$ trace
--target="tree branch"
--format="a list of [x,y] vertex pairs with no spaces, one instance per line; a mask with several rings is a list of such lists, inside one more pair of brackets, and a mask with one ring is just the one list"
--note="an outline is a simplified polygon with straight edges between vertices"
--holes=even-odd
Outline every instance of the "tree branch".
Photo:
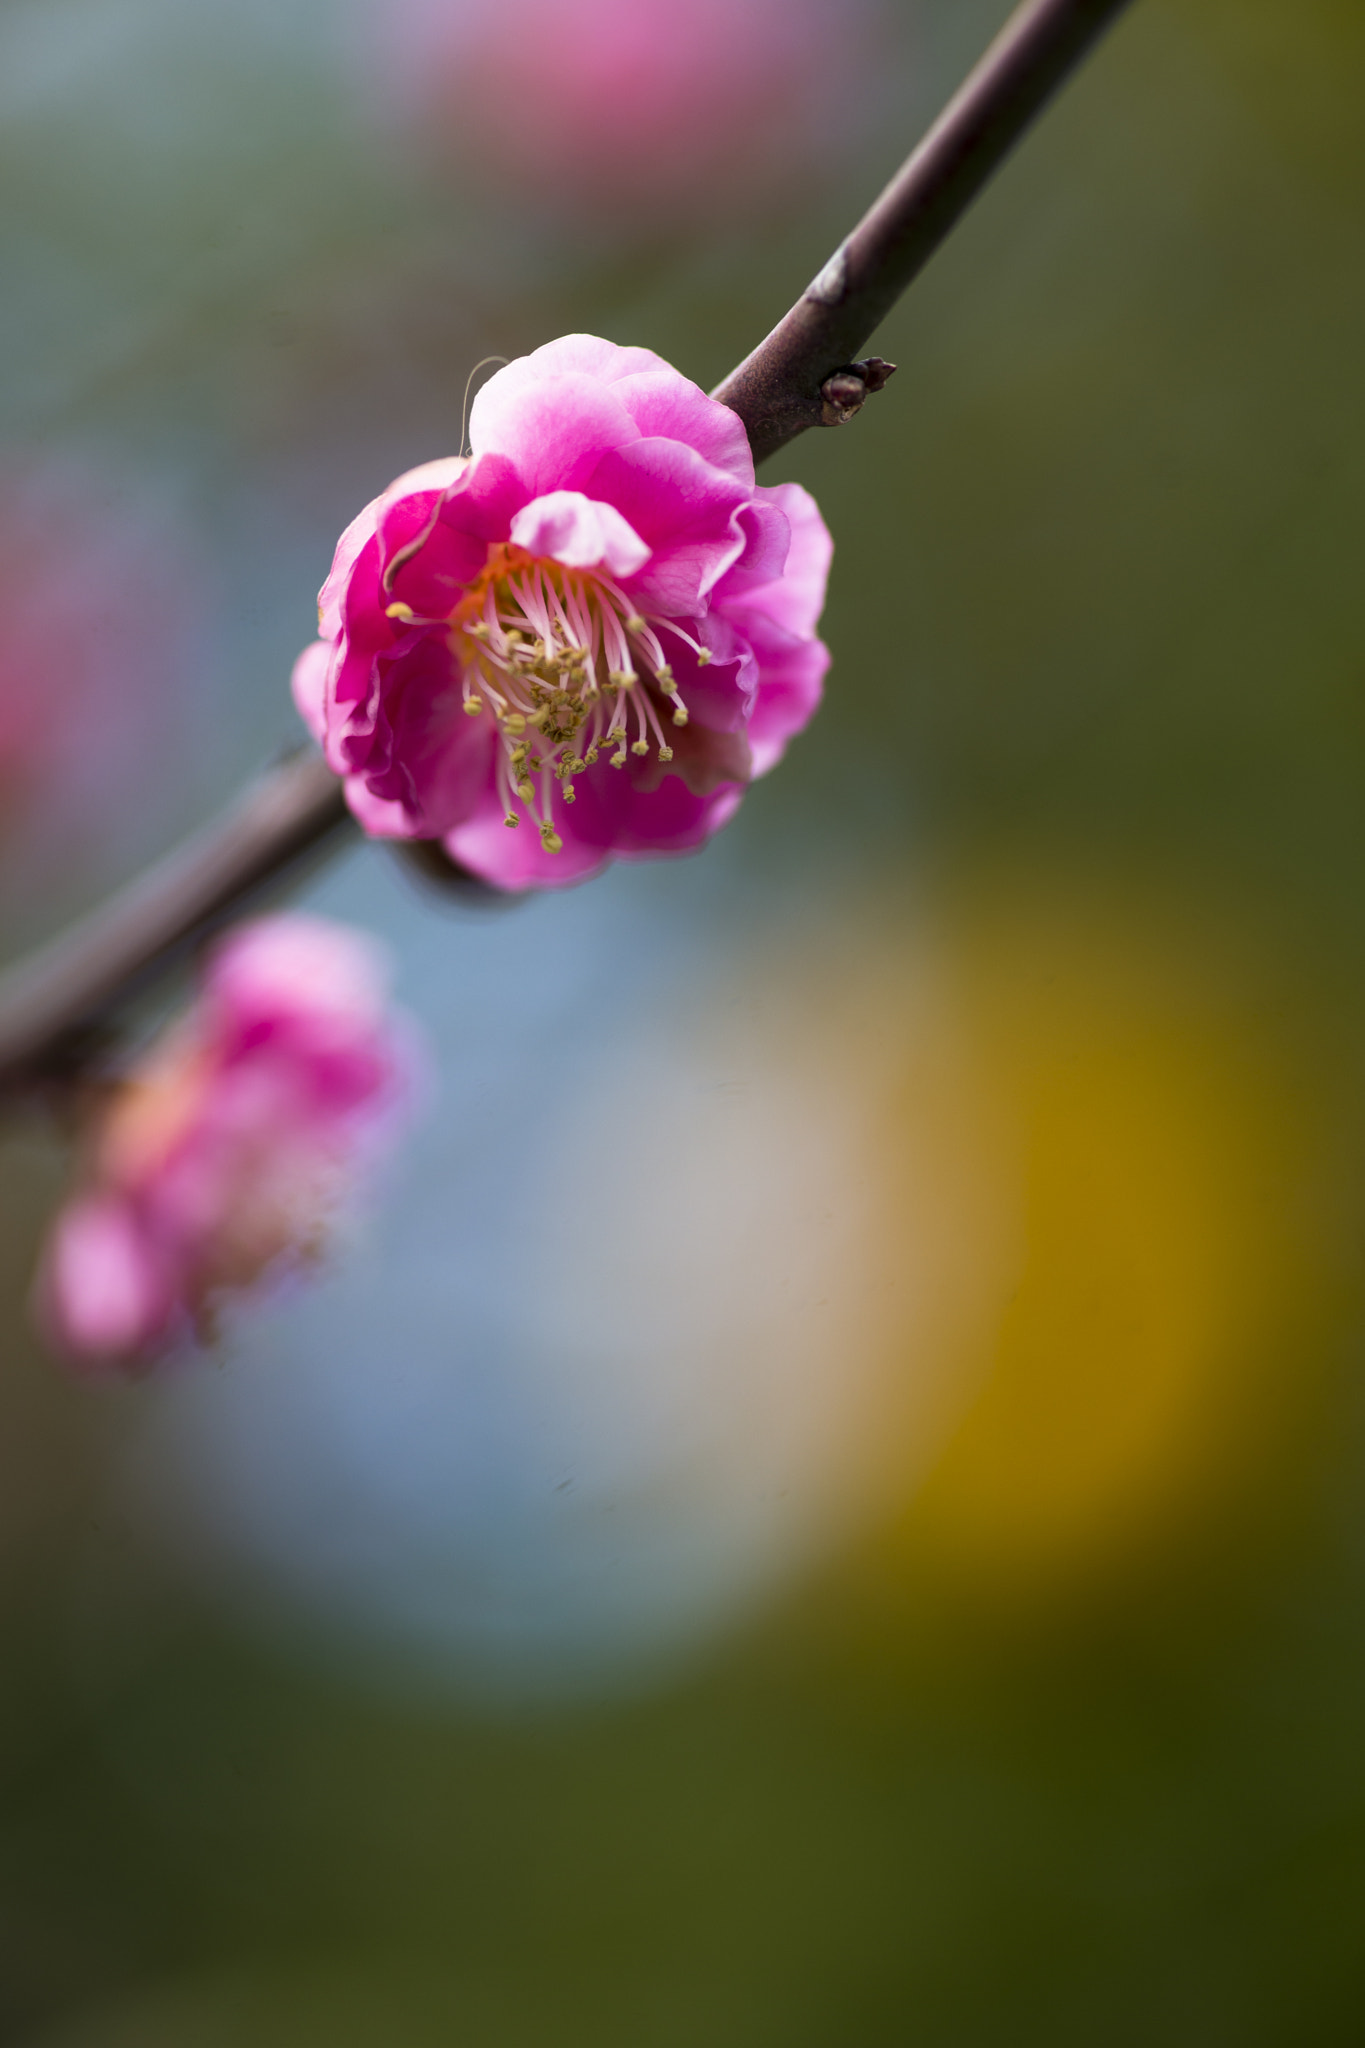
[[891,371],[884,363],[858,364],[854,358],[1072,69],[1126,4],[1128,0],[1024,0],[908,160],[777,327],[711,394],[741,415],[758,463],[813,425],[843,423]]
[[352,823],[338,779],[312,749],[290,756],[248,789],[221,818],[181,845],[78,923],[10,970],[0,981],[0,1092],[78,1071],[109,1018],[153,979]]
[[[1025,0],[899,173],[780,324],[713,394],[739,413],[759,462],[810,426],[848,420],[891,373],[891,366],[853,358],[1070,70],[1118,13],[1127,0]],[[318,754],[307,751],[271,770],[217,822],[173,852],[88,917],[0,978],[0,1092],[80,1073],[121,1008],[158,975],[328,842],[350,821],[339,783]],[[426,864],[458,889],[471,881],[433,846]]]

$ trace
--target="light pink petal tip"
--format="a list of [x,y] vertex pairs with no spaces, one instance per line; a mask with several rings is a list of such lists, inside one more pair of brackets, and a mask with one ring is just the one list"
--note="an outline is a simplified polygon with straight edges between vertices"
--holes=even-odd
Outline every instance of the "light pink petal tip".
[[46,1319],[60,1348],[80,1362],[113,1364],[147,1351],[166,1331],[174,1312],[174,1288],[144,1237],[129,1206],[115,1197],[95,1195],[74,1202],[59,1219],[51,1240],[43,1283]]

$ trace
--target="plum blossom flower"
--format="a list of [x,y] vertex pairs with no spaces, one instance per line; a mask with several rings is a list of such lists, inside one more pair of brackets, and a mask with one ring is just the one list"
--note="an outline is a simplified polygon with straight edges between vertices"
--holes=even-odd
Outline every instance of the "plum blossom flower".
[[[370,0],[364,58],[367,86],[388,80],[398,109],[429,143],[531,201],[597,226],[627,223],[653,227],[724,199],[728,213],[802,195],[867,123],[884,35],[876,0],[501,0],[494,6],[460,0]],[[527,119],[528,106],[553,110],[547,119]]]
[[483,386],[471,411],[471,457],[440,459],[401,477],[345,530],[320,600],[320,637],[295,664],[294,698],[369,833],[441,840],[453,859],[494,885],[512,889],[576,881],[608,862],[687,852],[731,817],[749,781],[772,767],[818,705],[829,654],[816,635],[833,543],[812,498],[796,484],[760,488],[741,421],[650,351],[571,335],[510,364]]
[[97,1367],[132,1366],[210,1332],[223,1298],[298,1266],[317,1251],[328,1223],[380,1141],[390,1133],[412,1081],[413,1053],[406,1022],[389,1011],[377,950],[360,933],[297,913],[266,918],[236,929],[211,957],[197,1001],[115,1090],[91,1134],[82,1186],[55,1222],[39,1279],[39,1315],[58,1348],[74,1361]]

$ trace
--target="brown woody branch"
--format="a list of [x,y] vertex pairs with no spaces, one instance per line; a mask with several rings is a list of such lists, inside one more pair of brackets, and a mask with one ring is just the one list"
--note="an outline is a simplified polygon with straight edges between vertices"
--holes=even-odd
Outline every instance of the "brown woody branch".
[[893,366],[854,358],[1071,70],[1124,7],[1128,0],[1024,0],[911,156],[775,329],[712,393],[741,415],[758,462],[812,426],[839,424],[857,412],[865,396],[881,388]]
[[[1127,0],[1025,0],[895,178],[774,331],[713,394],[739,413],[759,462],[811,426],[846,422],[893,372],[879,359],[854,360],[859,350],[1075,64],[1124,6]],[[0,1092],[79,1073],[102,1043],[118,1013],[162,972],[341,833],[349,819],[339,783],[319,756],[308,751],[273,769],[223,816],[74,927],[0,978]],[[447,862],[446,877],[457,887],[470,881]],[[439,866],[445,859],[434,846],[425,852]]]
[[297,867],[351,823],[339,782],[319,755],[311,750],[288,757],[245,792],[223,816],[177,848],[74,926],[10,970],[0,982],[0,1091],[78,1073],[102,1040],[105,1023],[155,978]]

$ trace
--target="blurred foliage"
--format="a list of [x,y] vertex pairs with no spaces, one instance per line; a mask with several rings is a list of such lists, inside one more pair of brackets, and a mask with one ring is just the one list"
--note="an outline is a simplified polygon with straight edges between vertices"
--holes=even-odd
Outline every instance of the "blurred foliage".
[[[0,1451],[0,2033],[45,2048],[460,2042],[898,2048],[903,2043],[1328,2048],[1357,2039],[1365,1984],[1365,1527],[1361,1430],[1365,640],[1360,600],[1365,22],[1354,0],[1140,0],[878,337],[900,375],[850,430],[802,440],[772,470],[813,487],[839,540],[827,632],[837,659],[822,720],[733,828],[745,882],[785,911],[817,871],[868,904],[927,901],[962,985],[987,1079],[1022,1131],[1029,1255],[978,1396],[924,1488],[692,1675],[650,1698],[501,1715],[379,1693],[257,1638],[137,1539],[107,1491],[127,1405],[57,1381],[24,1331],[22,1295],[59,1166],[49,1137],[24,1128],[0,1149],[4,1300]],[[168,834],[290,729],[280,690],[337,528],[386,476],[453,443],[466,364],[580,325],[653,346],[709,383],[769,326],[903,147],[878,129],[857,172],[791,218],[675,231],[655,248],[553,245],[541,229],[477,216],[370,130],[317,39],[216,43],[192,7],[150,9],[147,79],[80,50],[95,15],[63,5],[70,49],[3,127],[10,448],[94,446],[170,488],[226,578],[210,659],[220,725],[150,797]],[[907,25],[916,120],[941,96],[1002,9],[938,0]],[[8,2],[0,26],[35,37],[44,8]]]

